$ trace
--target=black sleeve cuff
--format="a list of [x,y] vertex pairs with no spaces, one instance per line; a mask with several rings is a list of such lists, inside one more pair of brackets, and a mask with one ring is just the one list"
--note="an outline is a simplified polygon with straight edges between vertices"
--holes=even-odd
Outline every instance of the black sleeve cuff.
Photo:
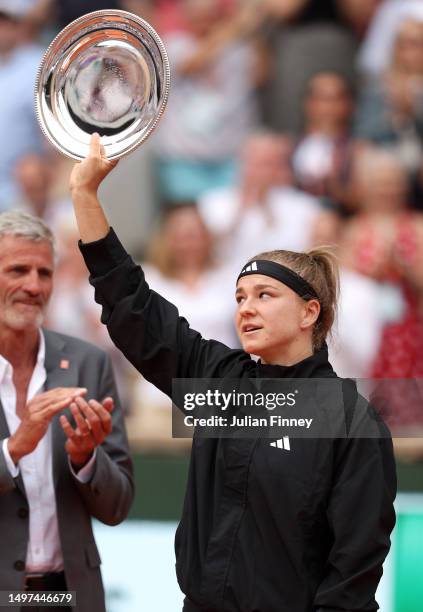
[[109,232],[104,238],[84,244],[80,239],[78,245],[82,254],[88,269],[93,277],[98,277],[102,276],[123,262],[128,255],[122,244],[112,228],[110,228]]

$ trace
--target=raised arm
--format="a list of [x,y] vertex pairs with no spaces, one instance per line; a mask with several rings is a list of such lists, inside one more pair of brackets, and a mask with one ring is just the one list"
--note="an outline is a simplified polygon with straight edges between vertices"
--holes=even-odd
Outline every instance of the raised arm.
[[70,180],[70,188],[77,222],[82,242],[92,242],[105,237],[108,233],[110,228],[107,219],[98,199],[97,193],[100,184],[116,165],[118,161],[109,161],[106,156],[98,134],[92,134],[89,154],[87,158],[74,166]]
[[90,281],[95,289],[95,300],[102,305],[102,322],[106,324],[112,340],[134,366],[151,382],[167,394],[171,396],[172,378],[193,378],[230,376],[237,378],[248,364],[253,364],[248,355],[242,351],[230,349],[219,342],[202,339],[201,334],[190,328],[186,320],[180,316],[175,306],[149,288],[141,268],[133,262],[109,225],[97,197],[97,190],[101,182],[114,166],[106,158],[97,135],[92,138],[89,156],[74,168],[71,179],[71,191],[82,242],[80,247],[90,273]]

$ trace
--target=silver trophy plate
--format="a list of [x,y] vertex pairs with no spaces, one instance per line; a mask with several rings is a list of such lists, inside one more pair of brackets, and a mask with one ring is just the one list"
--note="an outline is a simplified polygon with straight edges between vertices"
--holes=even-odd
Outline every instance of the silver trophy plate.
[[169,60],[163,43],[153,28],[144,20],[133,14],[118,10],[102,10],[89,13],[69,24],[56,36],[45,53],[39,68],[35,88],[35,99],[36,113],[43,132],[52,144],[61,152],[72,159],[80,160],[87,157],[91,133],[99,133],[109,159],[115,159],[127,154],[147,139],[156,126],[165,108],[169,92],[170,80]]

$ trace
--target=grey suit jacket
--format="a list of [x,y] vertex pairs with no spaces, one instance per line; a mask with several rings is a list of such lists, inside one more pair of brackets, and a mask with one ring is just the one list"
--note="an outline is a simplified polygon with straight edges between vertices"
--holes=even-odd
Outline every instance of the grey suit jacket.
[[[77,601],[75,612],[105,612],[104,593],[100,571],[100,557],[94,540],[91,523],[91,516],[109,525],[116,525],[126,518],[133,496],[133,485],[132,464],[129,454],[126,432],[109,359],[103,351],[81,340],[53,332],[44,329],[46,345],[45,367],[47,372],[46,389],[62,386],[80,386],[89,389],[86,397],[101,400],[107,396],[112,396],[116,402],[112,413],[113,431],[98,449],[93,477],[89,483],[82,484],[71,473],[64,447],[66,439],[57,416],[52,420],[53,460],[53,475],[55,488],[59,530],[68,589],[76,591]],[[20,475],[15,479],[11,477],[0,448],[0,590],[17,590],[22,589],[29,532],[28,507],[23,481]],[[10,435],[3,409],[0,403],[0,442]],[[65,369],[61,367],[61,360],[66,360],[69,366]]]

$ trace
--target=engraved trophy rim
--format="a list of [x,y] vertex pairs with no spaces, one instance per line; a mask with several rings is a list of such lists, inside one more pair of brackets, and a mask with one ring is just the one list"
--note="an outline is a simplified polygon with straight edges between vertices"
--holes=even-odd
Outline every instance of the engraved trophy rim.
[[[144,131],[139,133],[135,140],[128,145],[122,144],[122,149],[112,154],[107,154],[110,160],[117,159],[126,156],[147,140],[157,126],[165,110],[168,101],[170,86],[170,65],[167,52],[164,43],[156,31],[146,20],[128,11],[117,9],[104,9],[84,14],[67,25],[58,33],[50,43],[44,53],[37,71],[34,88],[35,108],[35,113],[42,132],[49,142],[59,151],[67,157],[80,162],[88,154],[88,145],[79,142],[79,149],[86,149],[78,153],[78,143],[71,149],[63,144],[58,138],[53,135],[51,127],[42,110],[42,101],[45,77],[45,73],[51,68],[50,63],[51,59],[57,59],[64,55],[69,46],[69,36],[72,32],[76,34],[83,31],[83,26],[89,22],[97,22],[107,17],[114,17],[131,25],[136,31],[138,27],[140,35],[143,31],[157,46],[160,56],[161,64],[163,71],[163,79],[160,85],[160,93],[159,104],[154,117]],[[124,30],[111,22],[107,23],[107,30]],[[87,29],[81,36],[81,38],[88,33],[103,29],[94,27]],[[71,142],[72,142],[72,133],[66,132]],[[59,119],[55,117],[55,121],[60,125]]]

